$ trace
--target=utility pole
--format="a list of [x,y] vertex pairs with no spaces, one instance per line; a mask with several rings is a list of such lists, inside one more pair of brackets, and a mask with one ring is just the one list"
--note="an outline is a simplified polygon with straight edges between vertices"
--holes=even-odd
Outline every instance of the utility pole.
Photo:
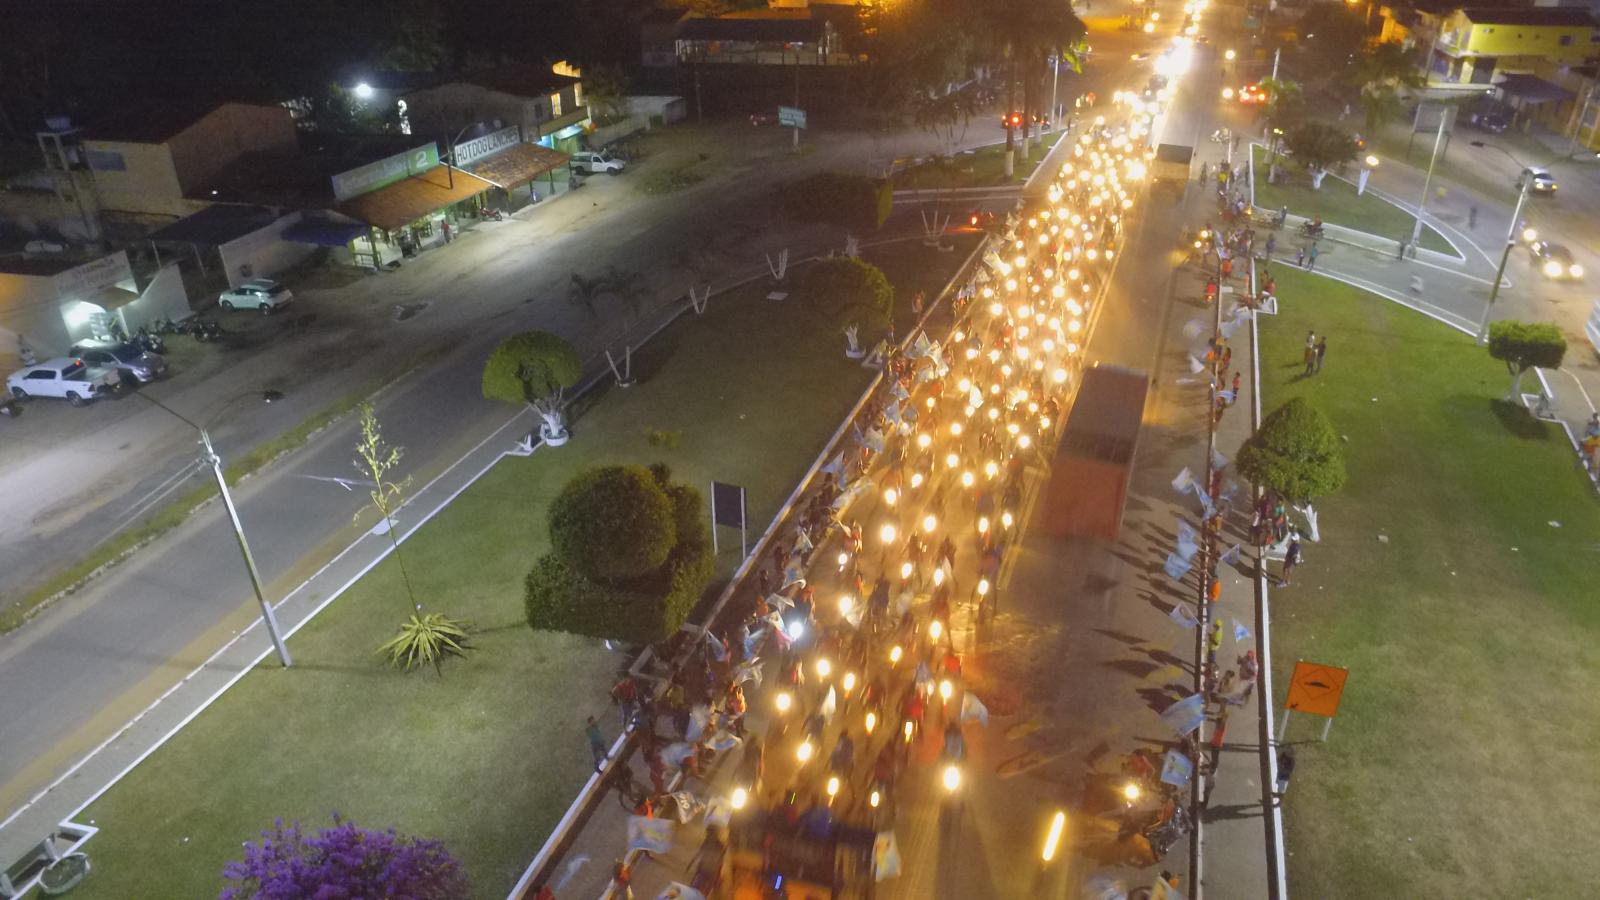
[[1514,210],[1502,255],[1500,259],[1482,319],[1479,324],[1477,339],[1478,344],[1486,344],[1490,315],[1497,298],[1503,276],[1511,251],[1516,243],[1519,219],[1533,178],[1526,176],[1525,169],[1523,177],[1519,177],[1521,185],[1517,203]]
[[293,664],[271,605],[265,598],[260,576],[252,553],[246,540],[224,473],[220,457],[214,450],[208,433],[203,427],[200,431],[201,443],[216,480],[246,566],[254,593],[260,607],[262,616],[282,666],[287,669]]
[[1054,130],[1059,130],[1059,111],[1057,105],[1057,93],[1059,78],[1059,68],[1060,58],[1059,52],[1051,56],[1053,69],[1052,92],[1052,101],[1050,109],[1050,120]]
[[1442,111],[1433,151],[1427,171],[1421,196],[1419,200],[1411,242],[1411,256],[1415,258],[1415,250],[1420,239],[1427,202],[1434,168],[1448,123],[1451,119],[1452,107],[1445,107]]
[[1569,143],[1569,147],[1566,156],[1569,158],[1575,155],[1578,142],[1590,105],[1594,98],[1596,84],[1592,81],[1586,94],[1584,102],[1573,125]]

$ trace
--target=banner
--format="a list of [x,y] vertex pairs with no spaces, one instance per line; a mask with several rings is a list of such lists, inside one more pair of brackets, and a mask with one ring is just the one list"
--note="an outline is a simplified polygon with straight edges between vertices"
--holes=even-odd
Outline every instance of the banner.
[[1196,693],[1171,705],[1160,714],[1159,718],[1180,737],[1196,730],[1203,724],[1206,716],[1204,694]]
[[631,816],[627,822],[628,848],[659,854],[669,853],[672,847],[672,838],[674,823],[668,819]]
[[890,832],[879,832],[874,840],[873,853],[873,867],[875,880],[880,882],[901,875],[901,860],[894,834]]

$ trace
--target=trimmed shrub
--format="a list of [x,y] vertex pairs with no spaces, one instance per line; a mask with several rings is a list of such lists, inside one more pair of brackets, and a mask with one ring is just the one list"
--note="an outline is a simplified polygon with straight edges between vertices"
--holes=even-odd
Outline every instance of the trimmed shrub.
[[584,471],[570,481],[552,503],[548,520],[553,551],[575,570],[591,580],[611,583],[640,576],[658,570],[678,540],[671,499],[655,476],[645,466],[604,466]]
[[605,583],[586,576],[555,551],[539,559],[525,580],[525,607],[529,625],[537,630],[554,630],[635,644],[654,644],[676,633],[694,610],[714,572],[715,561],[705,523],[703,495],[695,488],[681,484],[662,485],[668,475],[664,466],[646,471],[668,501],[668,515],[677,539],[658,568],[633,577]]
[[1294,398],[1267,416],[1258,431],[1241,446],[1236,459],[1237,470],[1252,481],[1275,490],[1293,501],[1306,502],[1338,490],[1344,484],[1346,473],[1339,437],[1327,417],[1303,398]]
[[837,256],[815,261],[805,271],[803,283],[806,300],[841,328],[855,324],[870,335],[887,329],[893,312],[894,289],[882,271],[875,266],[856,258]]
[[818,173],[784,185],[780,190],[781,201],[787,214],[800,221],[832,224],[859,230],[877,230],[890,215],[893,204],[893,189],[890,181],[836,173]]

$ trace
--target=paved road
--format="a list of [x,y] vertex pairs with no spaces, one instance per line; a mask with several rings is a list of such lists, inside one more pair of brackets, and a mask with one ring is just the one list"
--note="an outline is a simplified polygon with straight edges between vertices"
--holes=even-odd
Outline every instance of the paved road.
[[[396,276],[363,280],[322,307],[344,322],[337,333],[360,358],[338,371],[323,371],[294,390],[300,406],[232,410],[217,435],[225,457],[294,422],[382,369],[382,357],[444,349],[444,355],[424,371],[389,387],[377,402],[389,439],[407,449],[407,469],[421,484],[506,420],[513,411],[480,399],[481,360],[503,334],[536,326],[567,334],[590,354],[599,350],[594,327],[563,300],[567,272],[600,270],[609,262],[663,274],[656,286],[662,297],[677,295],[692,275],[679,265],[682,254],[718,237],[715,274],[719,285],[755,265],[763,248],[840,242],[842,237],[819,229],[775,230],[768,210],[754,202],[778,181],[822,167],[858,170],[892,143],[850,135],[811,134],[819,149],[798,159],[787,154],[787,135],[735,131],[750,146],[748,158],[693,189],[665,197],[642,197],[627,179],[597,179],[528,222],[494,223],[444,249],[423,256]],[[204,659],[253,616],[254,603],[220,509],[213,507],[0,642],[0,807],[7,811],[33,794]],[[318,436],[307,447],[240,486],[236,498],[271,597],[281,597],[362,533],[351,521],[365,498],[319,478],[351,475],[353,424],[345,421]],[[124,401],[98,435],[94,453],[121,466],[124,504],[188,463],[192,438],[184,425]],[[193,416],[210,416],[224,399],[277,378],[271,359],[257,357],[200,385],[163,385],[162,400]],[[396,324],[390,315],[395,303],[430,303],[422,315]],[[975,124],[967,139],[975,144],[993,141],[997,126]],[[26,468],[5,473],[9,488],[38,476]],[[897,141],[903,153],[932,140],[908,134]],[[7,551],[24,555],[45,549],[7,541]],[[734,128],[702,134],[699,140],[726,141]],[[158,471],[142,479],[135,473],[145,459]],[[9,499],[51,498],[20,490]],[[758,236],[747,243],[726,240],[742,233]]]

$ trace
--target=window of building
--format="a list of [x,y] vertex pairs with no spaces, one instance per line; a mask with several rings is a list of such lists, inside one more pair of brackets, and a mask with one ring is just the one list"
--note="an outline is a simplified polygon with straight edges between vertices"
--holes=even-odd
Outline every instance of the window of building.
[[126,164],[122,154],[114,151],[94,150],[87,150],[87,158],[90,168],[96,171],[126,171]]
[[574,106],[584,106],[583,91],[581,83],[574,84]]
[[556,92],[551,94],[549,98],[553,117],[558,117],[562,115],[562,99],[560,93]]

